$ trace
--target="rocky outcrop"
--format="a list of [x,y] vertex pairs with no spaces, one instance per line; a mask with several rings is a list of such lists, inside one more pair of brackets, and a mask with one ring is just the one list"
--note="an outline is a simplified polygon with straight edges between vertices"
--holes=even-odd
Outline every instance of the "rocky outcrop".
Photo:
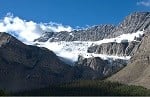
[[0,89],[4,89],[7,91],[17,91],[26,90],[30,89],[37,88],[45,87],[51,84],[57,84],[63,82],[67,82],[74,79],[75,78],[74,74],[74,70],[70,66],[65,64],[64,62],[60,61],[58,57],[51,51],[45,48],[38,48],[40,47],[26,45],[6,33],[0,33]]
[[77,70],[81,72],[79,73],[82,80],[83,79],[102,79],[109,76],[123,68],[125,65],[126,67],[126,65],[128,61],[123,60],[119,59],[113,60],[114,59],[104,60],[98,57],[87,58],[79,57],[79,58],[78,62],[74,65],[80,70]]
[[150,48],[149,50],[150,46],[150,34],[146,34],[143,39],[141,45],[140,44],[139,48],[135,54],[131,59],[130,63],[123,69],[111,77],[107,79],[111,81],[116,81],[127,84],[138,85],[143,86],[150,89]]
[[133,41],[131,42],[124,42],[118,43],[116,42],[104,43],[100,45],[98,45],[92,46],[88,48],[88,53],[104,54],[107,55],[122,56],[132,56],[136,51],[140,43],[140,41]]
[[[97,26],[94,26],[86,29],[80,30],[76,30],[69,32],[64,31],[62,32],[57,32],[53,33],[53,36],[51,33],[53,32],[51,32],[47,33],[49,32],[43,33],[43,35],[39,38],[34,41],[43,42],[44,42],[48,40],[48,38],[50,42],[63,41],[95,41],[100,40],[107,37],[115,26],[111,25],[101,25]],[[50,36],[49,34],[50,33]]]

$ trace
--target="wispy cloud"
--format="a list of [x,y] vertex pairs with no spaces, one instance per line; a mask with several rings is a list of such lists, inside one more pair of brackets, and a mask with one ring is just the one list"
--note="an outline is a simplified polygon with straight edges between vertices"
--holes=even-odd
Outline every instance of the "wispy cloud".
[[150,7],[150,0],[144,0],[136,3],[138,4],[136,5],[141,6]]
[[27,21],[22,19],[18,17],[14,17],[13,14],[9,13],[2,19],[0,19],[0,32],[6,32],[11,34],[18,38],[20,40],[24,42],[27,42],[32,41],[37,38],[41,36],[40,35],[44,32],[55,31],[53,32],[68,31],[68,32],[72,31],[72,28],[69,26],[64,26],[64,25],[52,22],[48,23],[37,23],[33,21]]

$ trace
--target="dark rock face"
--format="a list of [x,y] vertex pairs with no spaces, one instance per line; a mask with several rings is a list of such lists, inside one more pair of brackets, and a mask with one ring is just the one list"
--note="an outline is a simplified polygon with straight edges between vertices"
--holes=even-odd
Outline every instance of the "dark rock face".
[[88,50],[89,53],[94,53],[101,54],[110,55],[125,56],[132,56],[136,51],[138,47],[138,45],[141,43],[138,41],[131,41],[133,42],[129,42],[115,43],[117,42],[104,43],[100,45],[97,45],[89,47]]
[[[101,25],[97,26],[94,26],[85,30],[78,30],[80,31],[75,30],[71,32],[64,32],[66,31],[54,33],[52,36],[51,34],[49,35],[46,34],[48,34],[48,32],[44,33],[43,34],[40,38],[39,38],[34,41],[43,42],[44,42],[49,39],[51,41],[49,42],[64,41],[95,41],[100,40],[107,37],[115,26],[111,25]],[[45,35],[47,36],[45,39]]]
[[134,33],[138,31],[139,30],[144,30],[142,29],[146,30],[150,29],[150,12],[136,12],[134,13],[133,13],[126,17],[123,22],[118,25],[118,26],[113,29],[111,33],[108,37],[109,38],[116,37],[120,35],[130,33]]
[[125,65],[126,67],[127,61],[118,59],[114,60],[104,60],[98,57],[86,58],[79,57],[79,61],[77,62],[75,66],[78,67],[79,70],[77,70],[81,72],[79,73],[82,80],[83,79],[102,79],[108,76],[109,76],[123,68]]
[[13,37],[5,33],[0,33],[0,87],[1,89],[5,89],[7,91],[18,91],[31,89],[35,88],[39,88],[47,86],[51,84],[57,84],[62,82],[66,82],[71,80],[75,77],[73,73],[74,71],[70,66],[65,64],[61,61],[59,59],[53,52],[46,49],[33,46],[29,46],[22,43]]

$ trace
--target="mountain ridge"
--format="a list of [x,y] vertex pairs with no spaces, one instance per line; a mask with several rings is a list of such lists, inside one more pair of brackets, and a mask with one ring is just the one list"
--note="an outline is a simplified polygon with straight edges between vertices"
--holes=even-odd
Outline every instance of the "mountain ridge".
[[[141,85],[149,88],[150,86],[146,86],[145,83],[148,83],[149,79],[149,48],[149,43],[150,19],[150,12],[134,13],[126,17],[124,21],[117,26],[109,25],[104,25],[94,26],[89,29],[69,32],[44,32],[42,36],[34,40],[31,45],[27,45],[18,40],[14,37],[6,33],[0,33],[0,70],[1,74],[0,79],[0,84],[2,89],[6,88],[10,91],[25,90],[25,89],[40,88],[53,84],[68,82],[74,80],[78,80],[85,79],[83,80],[103,79],[109,76],[113,76],[109,78],[112,81],[118,81],[127,84],[128,82],[135,85]],[[73,65],[66,64],[68,57],[73,61]],[[133,71],[132,73],[132,69],[139,73],[136,76]],[[118,73],[125,72],[123,75]],[[147,80],[145,81],[141,80],[140,78]],[[146,73],[146,76],[141,75]],[[130,78],[131,75],[134,78]],[[147,61],[148,63],[143,63]],[[140,65],[138,66],[134,64]]]

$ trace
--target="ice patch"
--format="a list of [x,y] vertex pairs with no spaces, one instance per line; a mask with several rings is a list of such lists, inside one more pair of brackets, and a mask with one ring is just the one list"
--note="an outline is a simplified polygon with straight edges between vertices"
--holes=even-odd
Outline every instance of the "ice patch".
[[103,43],[107,43],[114,42],[119,43],[123,42],[127,42],[136,41],[135,38],[139,38],[139,37],[143,36],[144,32],[144,30],[142,31],[138,31],[135,33],[133,33],[123,34],[115,38],[105,39],[95,42],[95,44],[99,45]]

